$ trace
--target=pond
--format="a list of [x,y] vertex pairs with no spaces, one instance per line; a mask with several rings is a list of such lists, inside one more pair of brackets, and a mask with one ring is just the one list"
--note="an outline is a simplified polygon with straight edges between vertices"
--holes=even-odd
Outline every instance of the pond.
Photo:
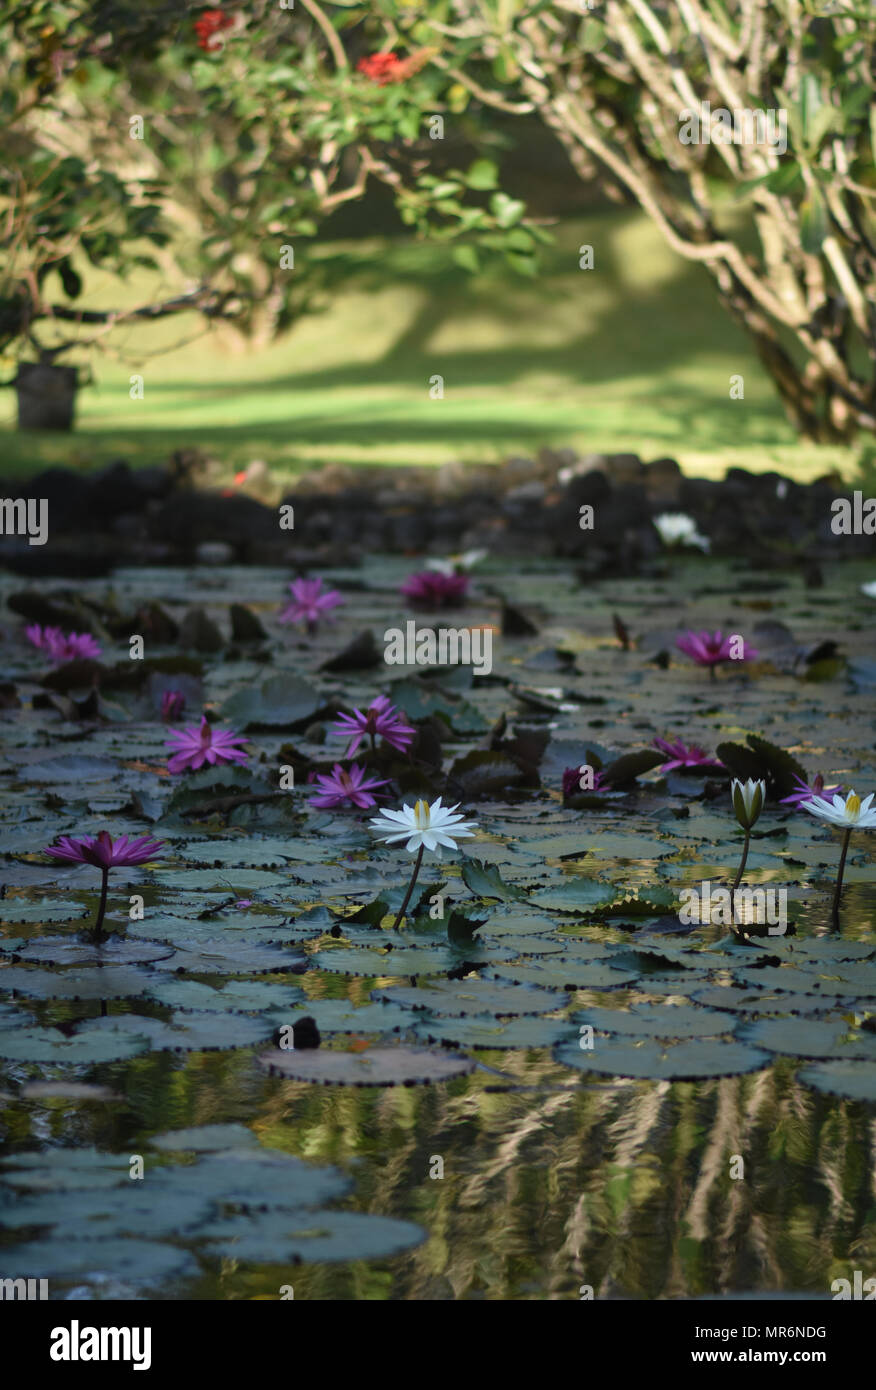
[[[107,581],[3,581],[5,682],[0,689],[3,848],[0,920],[0,1253],[5,1276],[47,1278],[52,1299],[439,1299],[691,1298],[723,1292],[829,1294],[832,1281],[876,1270],[873,1173],[876,1169],[876,842],[864,827],[850,836],[839,912],[832,911],[843,833],[785,799],[798,775],[865,796],[876,787],[873,714],[876,656],[866,563],[827,564],[816,588],[799,574],[676,555],[647,575],[591,582],[560,561],[486,559],[454,608],[413,608],[399,589],[415,565],[390,555],[320,575],[344,600],[312,626],[280,621],[290,575],[266,568],[120,569]],[[439,858],[429,851],[406,905],[415,853],[379,838],[377,811],[440,798],[473,827]],[[681,904],[733,885],[747,839],[731,804],[730,773],[763,781],[767,799],[752,829],[741,885],[782,906],[776,916],[692,919]],[[477,665],[403,665],[384,648],[414,617],[419,627],[477,632]],[[100,932],[101,866],[46,856],[46,847],[103,833],[160,841],[152,856],[112,866]],[[189,727],[197,749],[203,712],[238,739],[239,759],[169,772],[169,730]],[[351,759],[335,723],[383,695],[405,716],[400,748],[367,734]],[[684,630],[740,635],[746,659],[725,661],[713,676],[676,647]],[[374,805],[312,805],[338,762],[380,784]],[[101,654],[57,659],[23,635],[28,624],[94,634]],[[706,750],[697,766],[670,769],[654,738]]]

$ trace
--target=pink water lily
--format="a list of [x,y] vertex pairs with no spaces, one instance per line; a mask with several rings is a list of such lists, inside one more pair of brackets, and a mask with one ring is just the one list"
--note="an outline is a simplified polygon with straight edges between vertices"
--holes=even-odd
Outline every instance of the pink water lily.
[[101,648],[93,636],[87,633],[80,634],[73,632],[66,634],[58,627],[42,627],[36,623],[25,628],[25,636],[38,649],[45,652],[53,664],[60,665],[76,660],[97,659],[101,656]]
[[247,762],[249,755],[240,745],[247,743],[245,736],[230,730],[219,729],[211,726],[206,716],[202,716],[200,726],[188,726],[181,730],[171,730],[166,746],[177,749],[168,760],[168,770],[172,775],[187,770],[197,770],[206,764],[213,765],[226,762],[239,763]]
[[333,609],[346,601],[337,589],[323,592],[323,582],[322,578],[312,579],[299,578],[288,585],[293,599],[278,613],[278,621],[285,623],[305,622],[308,630],[312,634],[316,631],[319,621]]
[[401,586],[401,591],[413,604],[429,608],[434,608],[457,605],[464,601],[470,582],[469,575],[426,570],[412,574]]
[[354,762],[347,771],[336,762],[330,774],[315,774],[315,781],[318,786],[319,794],[311,798],[309,804],[317,809],[334,809],[348,803],[363,809],[376,806],[376,799],[372,792],[381,787],[388,785],[388,780],[366,777],[366,770]]
[[377,737],[381,737],[393,747],[402,752],[406,752],[416,734],[415,728],[405,722],[404,716],[391,703],[388,697],[381,695],[375,699],[364,713],[356,707],[352,715],[340,714],[337,723],[331,726],[330,733],[350,737],[350,741],[345,752],[345,757],[350,758],[355,755],[363,741],[368,738],[373,749]]
[[652,745],[665,756],[666,760],[661,765],[661,771],[666,772],[678,769],[714,768],[719,769],[725,767],[720,761],[712,758],[698,745],[686,745],[680,741],[673,743],[660,738],[655,738]]
[[102,876],[101,893],[97,916],[92,932],[95,941],[101,938],[107,899],[109,871],[111,867],[140,865],[158,856],[164,850],[164,843],[147,835],[130,841],[126,835],[114,841],[107,831],[101,831],[96,838],[89,836],[80,837],[60,836],[57,844],[46,848],[44,852],[54,858],[71,863],[90,864],[100,868]]
[[[693,659],[696,664],[710,668],[710,676],[714,679],[716,666],[729,661],[750,660],[758,656],[758,652],[733,633],[724,638],[719,630],[712,635],[705,631],[699,633],[689,630],[676,638],[676,646]],[[736,642],[742,642],[742,651],[735,655]]]

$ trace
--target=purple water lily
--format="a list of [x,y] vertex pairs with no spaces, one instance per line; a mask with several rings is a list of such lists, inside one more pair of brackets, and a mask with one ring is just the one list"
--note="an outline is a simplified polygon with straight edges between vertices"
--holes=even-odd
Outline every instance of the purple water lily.
[[101,938],[107,899],[109,870],[113,867],[139,865],[156,857],[163,851],[164,843],[147,835],[130,841],[126,835],[114,841],[107,831],[102,831],[95,837],[86,836],[79,838],[60,836],[57,844],[46,848],[44,852],[54,858],[71,863],[90,864],[100,868],[102,876],[101,893],[97,916],[92,932],[95,939]]
[[311,635],[316,632],[319,621],[323,618],[335,607],[346,602],[338,590],[323,591],[323,582],[322,578],[312,579],[299,578],[288,585],[293,599],[278,613],[278,621],[285,623],[305,622],[308,631]]
[[582,767],[571,767],[564,770],[562,781],[563,797],[567,800],[576,795],[610,790],[610,786],[607,782],[602,772],[591,769],[592,779],[592,786],[588,787],[580,785],[583,772]]
[[58,627],[42,627],[36,623],[25,628],[25,636],[35,647],[44,652],[54,664],[61,665],[75,660],[100,659],[102,649],[92,635],[86,633],[81,634],[73,632],[66,634]]
[[186,700],[184,692],[174,689],[163,691],[161,699],[161,716],[164,721],[170,721],[180,718],[184,712]]
[[401,586],[401,591],[413,604],[428,608],[435,608],[458,605],[464,601],[470,584],[469,575],[426,570],[412,574]]
[[844,787],[840,785],[825,787],[823,776],[819,773],[815,778],[811,786],[802,779],[796,776],[794,777],[795,789],[789,796],[782,798],[780,804],[787,804],[796,808],[804,803],[820,797],[829,799],[836,795],[843,795]]
[[181,730],[169,730],[170,737],[165,745],[176,749],[168,762],[168,770],[172,775],[188,770],[198,770],[205,764],[212,765],[225,762],[246,763],[249,755],[240,745],[247,743],[246,737],[231,730],[216,729],[203,715],[199,726],[188,726]]
[[356,754],[362,742],[367,738],[373,750],[377,737],[381,737],[393,747],[402,752],[406,752],[416,733],[415,728],[405,722],[404,715],[393,706],[387,696],[381,695],[375,699],[364,713],[356,707],[351,715],[341,714],[329,731],[333,734],[351,737],[344,756],[349,759]]
[[354,762],[347,771],[337,762],[329,774],[315,774],[314,779],[318,787],[318,795],[311,798],[309,804],[317,809],[335,809],[347,803],[363,809],[376,806],[376,799],[372,792],[378,788],[388,785],[388,779],[367,778],[365,769]]

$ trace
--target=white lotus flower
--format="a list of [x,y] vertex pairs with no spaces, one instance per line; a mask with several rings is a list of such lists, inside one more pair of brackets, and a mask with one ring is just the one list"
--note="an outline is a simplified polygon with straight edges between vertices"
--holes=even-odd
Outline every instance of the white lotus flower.
[[801,803],[801,808],[823,820],[846,829],[856,829],[876,828],[876,808],[872,807],[874,796],[873,792],[862,800],[852,789],[846,797],[836,793],[831,800],[815,796]]
[[710,549],[710,540],[698,532],[695,520],[684,513],[663,513],[653,518],[653,523],[665,545],[686,545],[695,546],[707,553]]
[[732,803],[737,820],[742,828],[748,831],[754,826],[762,810],[765,798],[766,790],[764,781],[749,779],[744,785],[739,779],[734,779],[731,788]]
[[463,553],[452,555],[446,558],[433,558],[425,561],[425,568],[449,575],[472,570],[489,552],[485,549],[475,549]]
[[860,586],[862,592],[868,597],[876,599],[876,581],[870,582]]
[[432,805],[423,800],[418,800],[415,806],[405,805],[399,811],[384,809],[369,822],[375,830],[391,828],[389,833],[377,837],[388,845],[407,839],[406,849],[410,854],[423,848],[437,852],[440,858],[441,846],[456,850],[456,839],[473,836],[477,823],[465,821],[463,815],[455,814],[456,805],[450,808],[444,807],[440,796]]

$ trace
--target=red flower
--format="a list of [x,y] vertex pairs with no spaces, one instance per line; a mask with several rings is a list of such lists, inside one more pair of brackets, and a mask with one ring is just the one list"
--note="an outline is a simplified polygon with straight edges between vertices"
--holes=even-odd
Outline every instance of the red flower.
[[357,70],[381,86],[404,81],[422,68],[435,50],[421,49],[406,59],[400,59],[394,52],[383,52],[370,55],[360,60],[357,65]]
[[217,33],[234,25],[234,18],[225,14],[222,10],[216,9],[204,11],[200,18],[194,24],[195,31],[198,35],[198,46],[209,52],[221,49],[222,43],[214,38]]
[[399,70],[403,65],[397,55],[391,52],[383,52],[370,55],[360,60],[356,69],[382,86],[400,80]]

